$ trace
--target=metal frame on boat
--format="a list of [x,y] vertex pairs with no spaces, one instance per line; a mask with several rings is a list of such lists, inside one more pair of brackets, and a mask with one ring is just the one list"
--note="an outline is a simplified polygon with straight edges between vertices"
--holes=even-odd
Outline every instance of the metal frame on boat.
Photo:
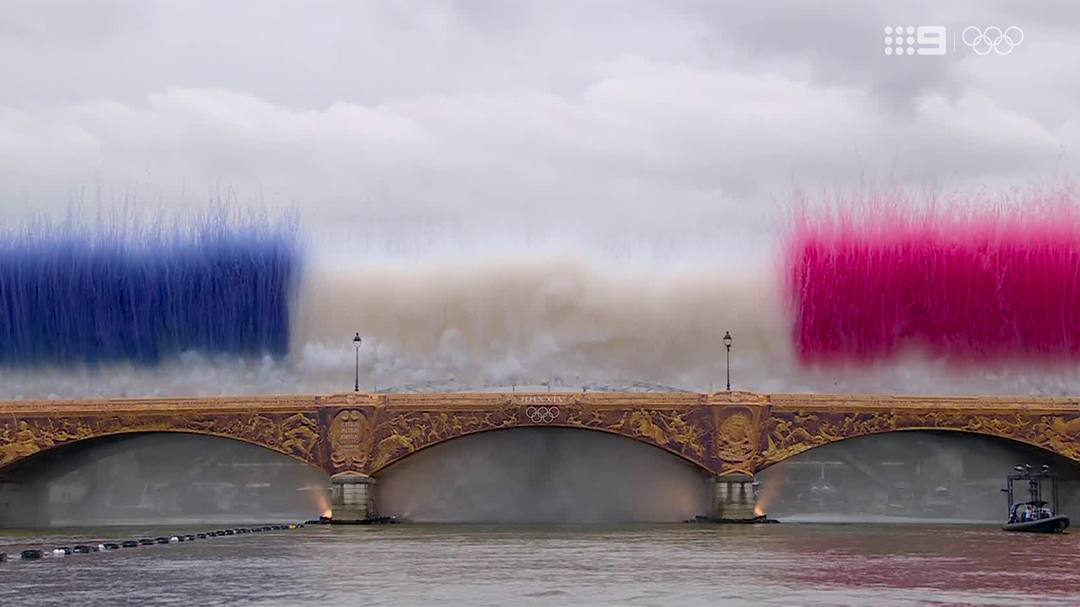
[[[1007,476],[1007,487],[1001,490],[1007,493],[1009,518],[1002,528],[1007,531],[1042,533],[1062,533],[1069,526],[1070,520],[1068,516],[1059,513],[1059,489],[1058,476],[1049,472],[1048,466],[1044,464],[1040,472],[1033,472],[1030,465],[1019,465],[1014,468],[1020,473]],[[1015,503],[1013,485],[1014,481],[1027,481],[1030,501]],[[1042,486],[1044,480],[1049,480],[1051,488],[1052,510],[1042,498]]]

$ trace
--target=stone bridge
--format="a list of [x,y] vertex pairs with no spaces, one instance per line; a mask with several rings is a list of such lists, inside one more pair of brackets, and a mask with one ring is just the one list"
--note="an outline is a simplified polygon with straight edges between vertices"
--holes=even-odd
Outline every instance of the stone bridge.
[[258,396],[66,401],[61,400],[0,402],[0,476],[33,461],[35,455],[76,443],[124,433],[179,432],[220,436],[259,445],[311,464],[331,475],[334,519],[363,519],[374,515],[374,482],[381,470],[419,450],[468,434],[512,428],[544,426],[577,428],[625,436],[669,452],[700,468],[715,486],[712,517],[743,518],[753,516],[753,475],[773,464],[813,448],[847,438],[903,430],[949,430],[988,435],[1030,444],[1080,463],[1080,399],[1058,398],[758,394],[746,392],[707,393],[531,393],[351,394],[300,396]]

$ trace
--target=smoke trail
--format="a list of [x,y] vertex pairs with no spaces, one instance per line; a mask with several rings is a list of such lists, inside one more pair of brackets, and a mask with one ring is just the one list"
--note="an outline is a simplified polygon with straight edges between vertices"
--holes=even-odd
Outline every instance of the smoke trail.
[[[365,337],[360,352],[361,387],[385,389],[425,382],[472,388],[532,384],[625,386],[636,380],[703,392],[725,385],[726,363],[721,337],[730,330],[735,339],[731,360],[732,387],[767,392],[967,393],[1057,395],[1078,393],[1080,367],[1032,356],[985,357],[976,364],[958,365],[975,353],[1069,352],[1080,340],[1070,285],[1080,285],[1075,276],[1055,283],[1075,263],[1052,247],[1006,251],[1010,237],[1029,244],[1050,214],[1073,199],[1046,195],[1043,207],[1025,198],[1042,215],[1003,215],[986,226],[978,209],[997,203],[961,200],[968,212],[939,210],[935,197],[829,202],[833,212],[798,217],[785,249],[770,263],[731,251],[771,243],[702,229],[677,240],[669,233],[625,232],[599,245],[585,228],[560,232],[559,238],[460,222],[428,225],[412,217],[357,227],[350,241],[306,237],[303,264],[283,252],[300,250],[295,222],[240,221],[194,223],[163,252],[133,236],[96,236],[104,251],[134,268],[114,289],[83,269],[95,249],[69,248],[69,257],[55,255],[56,243],[69,241],[29,224],[15,231],[44,246],[43,259],[72,261],[68,277],[91,277],[58,282],[36,275],[14,239],[6,247],[14,290],[0,288],[1,317],[12,337],[0,398],[104,397],[153,395],[330,392],[352,389],[354,331]],[[872,272],[857,256],[880,260],[879,251],[856,247],[839,256],[832,237],[850,237],[856,227],[877,226],[871,237],[900,243],[892,227],[907,226],[900,236],[922,237],[920,220],[929,224],[936,253],[952,247],[942,226],[968,225],[949,255],[961,260],[937,273],[904,267],[908,248],[889,249],[896,263]],[[8,292],[30,293],[33,280],[49,285],[50,305],[7,304]],[[1016,261],[1032,251],[1045,251],[1041,275]],[[124,294],[134,285],[159,295],[141,299]],[[944,300],[924,277],[945,278]],[[990,284],[1005,279],[1020,287],[993,290]],[[806,266],[794,252],[819,251]],[[795,290],[791,262],[804,271]],[[957,218],[962,223],[932,223],[927,217]],[[244,270],[230,274],[236,258]],[[155,234],[131,227],[128,234]],[[951,280],[958,267],[966,278]]]
[[187,351],[248,355],[266,353],[281,355],[288,353],[289,306],[300,260],[294,225],[287,221],[276,227],[263,217],[230,217],[225,208],[190,216],[168,228],[162,219],[146,225],[136,217],[99,219],[96,227],[88,227],[70,218],[58,223],[43,219],[0,231],[0,366],[30,367],[53,364],[127,362],[149,365]]
[[151,368],[136,364],[4,369],[0,398],[73,398],[266,393],[325,393],[351,390],[353,381],[352,333],[359,330],[365,338],[360,351],[361,388],[368,390],[456,378],[438,389],[555,383],[571,387],[609,385],[618,389],[634,379],[699,391],[722,388],[726,377],[722,333],[729,327],[735,339],[731,361],[732,387],[767,392],[831,392],[1076,395],[1080,370],[1027,361],[987,364],[959,371],[917,354],[868,365],[816,367],[799,364],[790,343],[790,327],[777,310],[779,297],[756,277],[743,283],[718,270],[685,271],[680,281],[646,277],[605,281],[605,271],[580,272],[576,288],[544,288],[561,282],[565,265],[508,259],[501,264],[516,280],[477,268],[392,270],[323,273],[312,267],[299,306],[291,354],[285,357],[208,356],[191,350]]
[[323,472],[296,460],[264,448],[217,437],[183,434],[120,435],[58,449],[32,458],[0,483],[0,527],[30,527],[157,524],[177,524],[237,521],[297,521],[319,516],[328,509],[327,477]]
[[297,346],[297,373],[311,380],[323,375],[328,385],[347,386],[353,353],[348,338],[356,330],[366,338],[360,352],[361,378],[366,387],[386,387],[451,378],[474,386],[546,383],[556,379],[569,386],[632,379],[702,391],[722,388],[725,378],[724,331],[730,330],[735,339],[731,362],[733,386],[768,392],[843,392],[1073,394],[1080,378],[1076,368],[1049,367],[1038,361],[1005,361],[962,370],[944,368],[939,360],[916,353],[877,364],[835,365],[825,369],[799,361],[791,340],[793,325],[786,314],[779,280],[772,266],[679,265],[678,269],[640,269],[584,256],[540,257],[517,252],[496,259],[416,262],[406,264],[356,262],[343,268],[313,263],[301,286],[292,342]]
[[1080,358],[1080,210],[1072,189],[1060,189],[1047,193],[1036,191],[1026,197],[995,201],[961,200],[939,205],[933,196],[913,202],[877,193],[866,204],[821,210],[818,216],[804,215],[799,218],[787,249],[788,297],[793,307],[796,346],[802,361],[866,361],[894,356],[906,347],[916,347],[945,361],[965,363],[1028,358],[1044,363],[1072,362]]
[[381,513],[397,515],[419,522],[676,522],[704,513],[707,506],[705,477],[696,468],[674,456],[626,438],[595,432],[561,428],[526,428],[483,433],[437,445],[409,457],[379,474],[377,505]]

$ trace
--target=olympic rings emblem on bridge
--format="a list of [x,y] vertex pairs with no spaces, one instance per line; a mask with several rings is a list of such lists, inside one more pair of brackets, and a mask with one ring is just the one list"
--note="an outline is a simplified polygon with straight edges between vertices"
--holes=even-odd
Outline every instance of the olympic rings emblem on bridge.
[[556,419],[561,413],[559,407],[555,406],[528,406],[525,411],[526,415],[533,423],[542,424],[550,423]]
[[[989,54],[992,50],[1001,55],[1008,55],[1017,46],[1023,42],[1024,35],[1021,29],[1015,26],[1010,27],[1003,31],[995,26],[988,27],[985,32],[974,26],[969,26],[963,31],[962,38],[963,42],[972,47],[977,54],[984,55]],[[971,29],[975,34],[972,40],[968,40]],[[1003,42],[1009,46],[1004,48]]]

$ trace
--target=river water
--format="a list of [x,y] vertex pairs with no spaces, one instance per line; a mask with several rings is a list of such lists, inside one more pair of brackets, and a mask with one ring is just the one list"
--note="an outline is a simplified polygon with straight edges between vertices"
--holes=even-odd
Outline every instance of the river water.
[[[993,526],[846,524],[791,524],[748,526],[674,525],[418,525],[373,527],[315,526],[89,554],[0,563],[0,604],[7,605],[380,605],[953,605],[1080,605],[1080,541],[1077,535],[1044,536],[1006,533]],[[90,541],[144,537],[212,529],[145,527],[38,531],[0,531],[0,549],[15,554],[24,547],[46,548]]]

